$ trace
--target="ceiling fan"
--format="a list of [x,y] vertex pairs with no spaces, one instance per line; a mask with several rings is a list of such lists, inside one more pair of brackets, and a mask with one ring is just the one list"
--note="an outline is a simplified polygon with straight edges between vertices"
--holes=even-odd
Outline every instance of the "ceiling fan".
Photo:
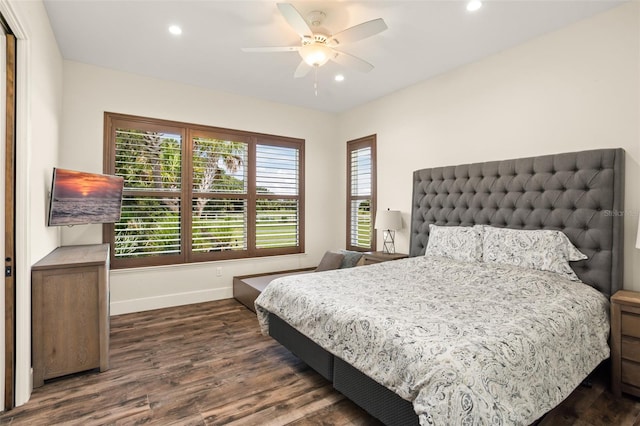
[[360,58],[336,49],[339,46],[364,39],[386,30],[387,26],[382,18],[372,20],[353,26],[333,35],[313,31],[312,27],[320,27],[325,14],[320,11],[313,11],[308,16],[310,26],[305,19],[293,5],[288,3],[278,3],[277,7],[284,18],[302,39],[299,46],[241,48],[245,52],[282,52],[297,51],[303,59],[295,71],[294,78],[304,77],[311,69],[320,67],[330,60],[345,66],[353,68],[362,72],[368,72],[374,69],[373,65]]

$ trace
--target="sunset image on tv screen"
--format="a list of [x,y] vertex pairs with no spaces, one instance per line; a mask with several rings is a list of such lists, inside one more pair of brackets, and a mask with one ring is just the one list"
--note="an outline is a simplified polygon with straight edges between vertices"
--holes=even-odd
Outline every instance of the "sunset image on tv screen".
[[123,183],[122,177],[76,171],[56,168],[54,172],[48,225],[70,225],[100,223],[113,223],[118,221],[120,217]]

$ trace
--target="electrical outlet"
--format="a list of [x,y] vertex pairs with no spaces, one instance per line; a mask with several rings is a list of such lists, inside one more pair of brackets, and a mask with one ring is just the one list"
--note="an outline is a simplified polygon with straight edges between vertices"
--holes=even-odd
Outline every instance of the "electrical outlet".
[[222,267],[217,267],[216,270],[216,276],[221,277],[222,275]]

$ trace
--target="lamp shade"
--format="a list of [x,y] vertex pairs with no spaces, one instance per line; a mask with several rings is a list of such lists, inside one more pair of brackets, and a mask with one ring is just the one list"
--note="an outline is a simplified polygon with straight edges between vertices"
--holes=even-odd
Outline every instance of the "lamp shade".
[[639,216],[638,227],[636,243],[636,248],[640,249],[640,218]]
[[374,224],[375,229],[390,230],[397,230],[402,229],[402,221],[401,212],[396,210],[385,210],[381,211],[378,211],[376,216],[375,225]]

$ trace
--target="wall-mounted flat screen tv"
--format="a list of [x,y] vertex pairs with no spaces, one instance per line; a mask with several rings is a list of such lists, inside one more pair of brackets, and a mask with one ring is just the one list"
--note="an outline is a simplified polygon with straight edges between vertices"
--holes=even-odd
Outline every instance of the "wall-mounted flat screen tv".
[[58,168],[54,168],[48,218],[48,226],[78,225],[86,224],[116,223],[120,218],[124,178],[115,176],[83,172]]

